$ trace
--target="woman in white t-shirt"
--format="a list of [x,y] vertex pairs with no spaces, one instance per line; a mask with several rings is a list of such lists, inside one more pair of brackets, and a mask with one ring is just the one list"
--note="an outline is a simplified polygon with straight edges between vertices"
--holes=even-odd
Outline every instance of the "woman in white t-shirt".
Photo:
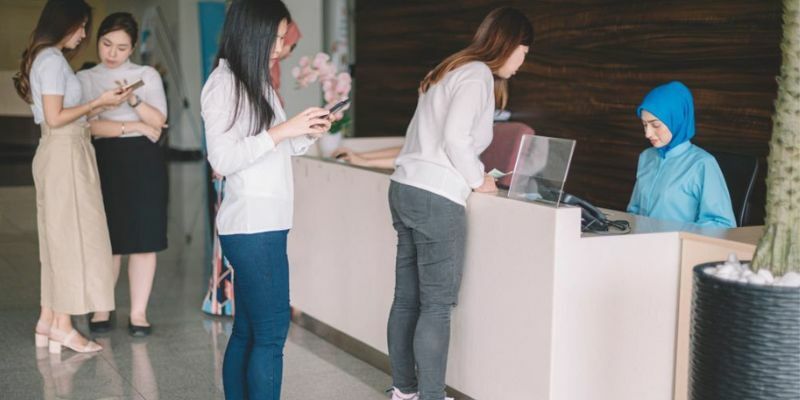
[[[151,330],[146,311],[156,269],[156,253],[167,248],[166,224],[167,188],[166,163],[162,148],[157,144],[167,117],[167,100],[160,75],[152,67],[133,64],[129,59],[134,50],[138,36],[138,24],[129,12],[112,13],[101,22],[97,36],[98,53],[101,63],[93,68],[78,73],[85,99],[91,98],[104,91],[141,80],[145,85],[136,89],[126,103],[112,110],[108,110],[90,118],[91,131],[96,138],[93,143],[96,150],[102,191],[113,253],[113,271],[115,282],[119,275],[122,254],[128,256],[128,271],[130,287],[131,307],[128,329],[131,336],[148,336]],[[110,315],[106,312],[97,312],[92,316],[89,326],[93,332],[102,332],[111,329]]]
[[396,160],[396,171],[391,177],[389,200],[394,227],[398,234],[395,291],[388,324],[388,344],[393,380],[393,399],[441,400],[445,398],[445,380],[452,308],[456,303],[461,280],[466,238],[466,201],[471,192],[493,192],[497,190],[493,178],[486,175],[479,156],[492,142],[494,109],[506,107],[507,81],[522,64],[533,39],[533,26],[525,15],[514,8],[500,8],[491,12],[482,22],[469,46],[445,59],[426,76],[420,84],[417,108],[408,128],[404,146]]
[[293,197],[292,156],[303,154],[330,126],[327,109],[312,107],[288,119],[270,82],[269,69],[279,58],[291,16],[282,1],[238,0],[230,3],[220,40],[217,64],[202,89],[201,104],[209,161],[213,169],[226,178],[225,195],[216,218],[222,249],[235,271],[234,288],[236,303],[233,331],[227,346],[223,368],[225,399],[280,399],[283,364],[283,350],[290,322],[287,238],[292,225]]
[[115,107],[127,100],[131,91],[111,90],[102,93],[90,101],[82,103],[81,87],[67,60],[77,51],[91,20],[91,7],[83,0],[51,0],[46,3],[26,50],[23,54],[19,72],[15,78],[15,86],[19,96],[31,105],[35,122],[41,126],[42,134],[33,162],[33,174],[37,199],[37,222],[41,268],[41,313],[35,329],[36,347],[49,345],[51,353],[61,352],[62,345],[79,352],[101,351],[100,345],[86,339],[75,330],[70,321],[70,315],[80,315],[95,311],[108,311],[114,308],[111,250],[94,151],[85,117],[108,107]]

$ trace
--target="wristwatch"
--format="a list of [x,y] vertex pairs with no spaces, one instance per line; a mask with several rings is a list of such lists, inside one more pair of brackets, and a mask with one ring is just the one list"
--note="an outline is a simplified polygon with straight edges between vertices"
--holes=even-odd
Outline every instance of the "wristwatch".
[[136,95],[134,95],[135,102],[132,104],[129,103],[129,104],[132,108],[136,108],[138,106],[142,103],[142,101],[140,97]]

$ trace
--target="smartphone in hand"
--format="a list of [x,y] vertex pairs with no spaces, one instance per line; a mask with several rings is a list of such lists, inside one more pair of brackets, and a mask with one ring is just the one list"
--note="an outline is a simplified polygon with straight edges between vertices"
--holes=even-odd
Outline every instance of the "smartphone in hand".
[[[326,116],[329,120],[333,114],[340,110],[352,101],[348,98],[337,103],[329,109],[328,108],[329,114]],[[318,125],[311,126],[315,128],[319,127],[319,125]]]
[[124,86],[120,88],[120,92],[123,92],[129,90],[134,90],[144,86],[144,84],[143,80],[139,80],[135,82],[126,86]]
[[330,115],[334,114],[349,104],[351,100],[348,98],[345,99],[336,104],[328,110],[330,114]]

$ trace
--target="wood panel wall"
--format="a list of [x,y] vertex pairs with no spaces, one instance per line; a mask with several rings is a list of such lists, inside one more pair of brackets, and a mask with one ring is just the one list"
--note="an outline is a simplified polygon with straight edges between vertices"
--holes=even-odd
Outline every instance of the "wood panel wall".
[[[356,135],[363,136],[403,135],[416,106],[418,81],[444,57],[466,46],[483,17],[496,6],[509,5],[523,10],[534,23],[536,37],[530,53],[519,73],[510,82],[512,119],[527,123],[542,135],[578,140],[566,190],[606,208],[625,209],[633,187],[638,154],[649,145],[634,110],[651,87],[672,80],[681,80],[691,88],[695,98],[697,129],[695,143],[707,149],[766,157],[780,61],[781,12],[779,0],[721,0],[627,1],[620,0],[506,1],[472,0],[427,1],[421,0],[388,1],[364,0],[356,4]],[[763,218],[764,183],[762,175],[757,188],[753,222],[760,223]]]

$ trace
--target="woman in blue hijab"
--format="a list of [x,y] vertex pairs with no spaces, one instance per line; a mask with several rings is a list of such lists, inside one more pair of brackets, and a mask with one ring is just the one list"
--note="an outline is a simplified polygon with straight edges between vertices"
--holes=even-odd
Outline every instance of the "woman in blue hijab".
[[714,157],[690,141],[695,133],[693,97],[689,89],[682,82],[674,81],[657,87],[647,94],[636,112],[642,121],[646,137],[653,146],[640,153],[635,187],[627,210],[631,213],[659,219],[687,222],[704,226],[729,227],[736,226],[729,193],[723,175]]

